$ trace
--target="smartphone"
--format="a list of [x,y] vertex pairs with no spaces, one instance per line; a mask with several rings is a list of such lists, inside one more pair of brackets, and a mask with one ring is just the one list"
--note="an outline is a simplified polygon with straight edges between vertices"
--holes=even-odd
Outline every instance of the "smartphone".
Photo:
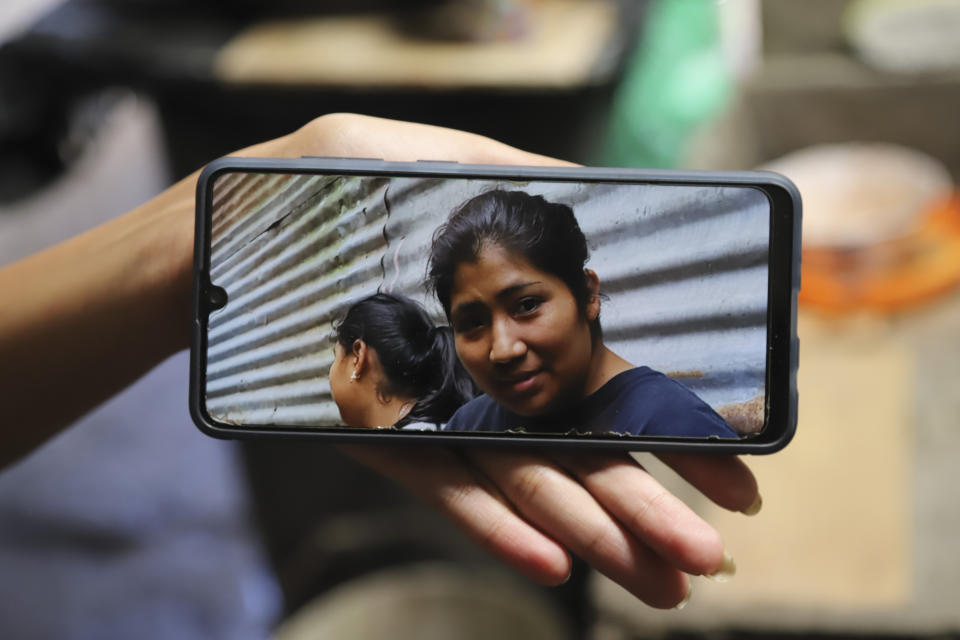
[[798,351],[796,313],[800,276],[800,197],[793,183],[776,173],[661,171],[616,169],[462,165],[451,162],[306,157],[298,159],[221,158],[204,168],[197,187],[190,409],[197,426],[208,435],[231,438],[298,437],[354,442],[601,448],[728,453],[768,453],[786,446],[796,429]]

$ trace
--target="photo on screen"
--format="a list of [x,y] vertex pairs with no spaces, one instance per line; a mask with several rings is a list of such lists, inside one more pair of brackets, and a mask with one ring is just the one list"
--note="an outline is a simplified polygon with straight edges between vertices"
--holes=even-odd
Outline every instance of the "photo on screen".
[[235,171],[217,175],[210,200],[210,283],[226,290],[227,304],[209,314],[203,404],[211,419],[229,426],[327,428],[387,427],[406,430],[736,438],[754,436],[763,429],[765,414],[770,203],[763,191],[747,186],[618,183],[559,180],[516,181],[487,178],[293,174]]

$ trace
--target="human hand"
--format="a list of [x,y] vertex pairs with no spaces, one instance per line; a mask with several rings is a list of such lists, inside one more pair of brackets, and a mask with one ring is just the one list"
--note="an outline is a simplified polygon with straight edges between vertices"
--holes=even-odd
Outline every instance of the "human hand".
[[[482,547],[534,581],[547,585],[563,584],[571,572],[570,551],[653,607],[669,608],[685,603],[691,590],[687,574],[729,577],[735,569],[718,532],[672,495],[626,453],[479,450],[454,451],[437,446],[424,448],[353,445],[341,447],[344,452],[401,484],[450,518],[459,528]],[[661,459],[718,505],[731,510],[752,513],[760,507],[756,481],[747,467],[735,457],[662,454]]]
[[[126,215],[61,244],[0,270],[0,299],[13,301],[0,317],[0,387],[6,400],[6,419],[0,426],[0,467],[24,455],[188,343],[196,173]],[[438,508],[487,549],[539,583],[558,584],[570,574],[569,549],[655,607],[672,607],[688,592],[685,573],[708,574],[721,570],[725,560],[719,535],[624,454],[549,454],[526,451],[451,450],[438,447],[401,449],[354,445],[343,450],[407,487]],[[566,164],[471,134],[441,128],[342,114],[321,117],[289,135],[245,149],[236,155],[291,157],[306,155],[372,157],[394,160],[436,159],[485,164]],[[751,473],[736,459],[671,455],[662,457],[703,492],[725,507],[742,511],[754,502],[757,487]]]
[[[621,453],[507,451],[353,445],[341,447],[345,452],[401,484],[448,516],[480,545],[533,580],[550,586],[564,582],[572,566],[568,552],[574,553],[652,606],[669,608],[685,600],[689,589],[688,574],[715,574],[732,570],[719,533],[670,493],[629,456]],[[322,117],[284,139],[242,152],[246,155],[326,155],[408,160],[424,158],[486,164],[567,164],[556,160],[528,153],[479,136],[441,128],[342,114]],[[758,501],[757,484],[747,467],[736,458],[669,454],[660,457],[717,504],[736,511],[748,510]]]

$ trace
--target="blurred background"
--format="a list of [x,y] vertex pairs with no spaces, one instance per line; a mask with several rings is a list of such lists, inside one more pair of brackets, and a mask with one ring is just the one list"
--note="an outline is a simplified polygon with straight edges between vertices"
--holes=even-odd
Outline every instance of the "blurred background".
[[730,584],[695,580],[692,602],[681,612],[655,612],[580,564],[564,588],[540,589],[485,556],[438,516],[386,481],[325,447],[277,442],[240,445],[210,440],[198,433],[187,415],[187,355],[178,354],[35,454],[0,473],[0,636],[7,638],[597,638],[947,638],[960,636],[960,508],[956,496],[960,375],[960,0],[406,0],[243,0],[227,3],[175,0],[4,0],[0,8],[0,264],[11,262],[128,210],[213,158],[245,145],[286,133],[325,112],[346,111],[446,125],[492,136],[522,148],[593,165],[714,169],[772,168],[795,179],[805,199],[801,314],[800,421],[795,441],[782,453],[749,461],[761,483],[765,508],[753,519],[714,508],[647,456],[641,460],[721,531],[740,571]]

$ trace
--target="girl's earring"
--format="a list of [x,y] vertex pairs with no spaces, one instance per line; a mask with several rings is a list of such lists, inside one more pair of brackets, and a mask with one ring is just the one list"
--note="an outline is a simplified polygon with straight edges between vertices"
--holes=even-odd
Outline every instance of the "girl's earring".
[[349,379],[351,383],[357,382],[359,380],[359,376],[356,370],[354,370],[351,375]]

